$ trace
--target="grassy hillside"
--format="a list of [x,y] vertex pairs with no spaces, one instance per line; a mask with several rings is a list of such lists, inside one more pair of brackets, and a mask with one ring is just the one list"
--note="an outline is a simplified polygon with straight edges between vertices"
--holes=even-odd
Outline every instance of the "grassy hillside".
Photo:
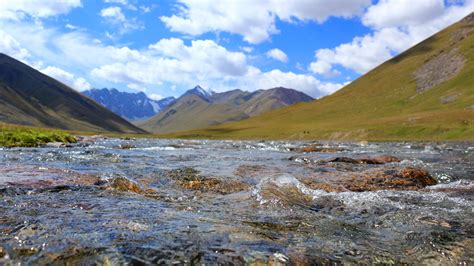
[[136,124],[148,131],[158,133],[168,133],[183,130],[187,130],[206,127],[232,121],[237,121],[258,115],[263,113],[299,102],[313,100],[312,98],[303,93],[291,89],[281,88],[272,88],[274,89],[261,90],[254,92],[246,92],[239,90],[235,90],[222,93],[216,93],[206,98],[191,93],[187,93],[166,109],[150,119]]
[[108,131],[132,133],[139,133],[144,131],[136,127],[100,105],[63,84],[20,62],[6,55],[0,53],[0,121],[5,123],[16,124],[40,127],[52,127],[70,130],[103,131]]
[[75,143],[77,141],[75,136],[70,133],[64,131],[49,129],[44,129],[29,127],[19,126],[4,124],[0,124],[0,147],[36,147],[49,142]]
[[386,62],[334,94],[307,104],[299,104],[267,113],[260,116],[237,122],[220,125],[200,130],[181,132],[165,135],[165,137],[225,139],[340,139],[363,140],[474,140],[474,13],[461,21],[431,37],[396,57]]

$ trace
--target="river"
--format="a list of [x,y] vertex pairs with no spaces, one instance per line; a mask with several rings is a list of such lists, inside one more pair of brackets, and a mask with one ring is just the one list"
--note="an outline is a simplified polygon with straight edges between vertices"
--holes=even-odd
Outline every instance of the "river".
[[[61,264],[65,263],[92,264],[239,264],[272,265],[344,263],[474,264],[474,143],[384,143],[252,141],[207,141],[97,138],[68,147],[18,148],[0,148],[0,264]],[[397,180],[387,182],[387,175]]]

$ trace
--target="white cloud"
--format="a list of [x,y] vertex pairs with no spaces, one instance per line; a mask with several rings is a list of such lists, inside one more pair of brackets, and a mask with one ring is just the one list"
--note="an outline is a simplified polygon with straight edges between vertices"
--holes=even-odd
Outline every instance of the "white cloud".
[[281,50],[276,48],[270,50],[266,53],[267,57],[272,58],[281,62],[287,63],[288,62],[288,58],[286,54]]
[[[355,37],[350,43],[341,44],[334,48],[330,49],[320,49],[316,51],[315,56],[316,60],[310,64],[309,68],[313,73],[325,75],[331,75],[334,71],[334,65],[338,65],[355,71],[362,74],[368,71],[393,56],[407,49],[435,33],[459,20],[474,10],[474,1],[470,0],[461,5],[456,5],[445,7],[443,1],[427,0],[414,1],[398,0],[383,0],[368,9],[366,14],[362,18],[363,22],[367,25],[375,28],[374,32],[368,34],[364,36]],[[442,9],[440,12],[440,5]]]
[[291,88],[301,91],[313,97],[317,98],[327,94],[332,93],[342,87],[343,84],[321,82],[313,76],[304,74],[298,74],[291,72],[282,72],[281,70],[275,69],[268,72],[262,72],[257,68],[251,67],[248,73],[241,82],[241,86],[245,88],[258,89],[265,89],[282,86],[284,87]]
[[27,15],[31,16],[35,18],[42,18],[54,16],[68,13],[72,8],[82,7],[81,0],[72,0],[54,1],[32,0],[0,0],[0,19],[4,19],[19,20],[23,18]]
[[170,39],[163,39],[156,43],[149,46],[149,50],[140,53],[133,50],[124,51],[125,48],[122,48],[121,54],[128,54],[127,58],[118,59],[113,63],[100,66],[92,71],[93,76],[103,79],[118,83],[159,84],[166,82],[182,84],[194,85],[201,80],[209,80],[218,79],[227,76],[243,76],[247,71],[247,67],[246,56],[240,52],[231,52],[221,46],[210,40],[202,40],[192,41],[190,46],[185,45],[181,39],[172,38]]
[[2,30],[0,30],[0,53],[3,53],[15,58],[19,60],[25,61],[30,55],[30,54],[27,49],[23,48],[17,40]]
[[153,100],[158,100],[156,101],[163,99],[164,97],[162,95],[154,93],[150,94],[149,93],[148,97]]
[[105,3],[112,3],[116,4],[127,5],[129,4],[128,0],[104,0]]
[[242,46],[244,47],[240,47],[240,50],[244,51],[246,53],[252,53],[254,50],[254,48],[249,46]]
[[310,71],[316,74],[320,74],[326,77],[335,77],[340,75],[341,73],[338,71],[333,69],[332,64],[331,66],[330,60],[321,60],[322,56],[321,55],[324,50],[321,50],[317,52],[320,53],[320,57],[317,56],[318,60],[319,61],[313,62],[310,64],[309,69]]
[[174,31],[192,35],[200,35],[207,32],[215,32],[224,31],[244,36],[244,40],[250,43],[259,43],[268,39],[271,35],[279,33],[275,25],[275,20],[277,16],[282,20],[291,22],[300,21],[316,21],[320,23],[324,22],[329,16],[350,17],[361,13],[364,7],[370,5],[371,0],[354,0],[350,1],[336,0],[328,1],[324,0],[300,1],[262,0],[258,1],[248,0],[231,1],[193,0],[180,0],[180,13],[169,17],[163,16],[161,18],[168,28]]
[[77,89],[75,90],[81,91],[86,90],[91,88],[91,86],[85,79],[81,77],[77,77],[74,75],[62,69],[53,66],[49,66],[45,68],[40,70],[41,72],[58,80],[72,88]]
[[368,9],[362,20],[365,25],[376,28],[396,27],[420,24],[442,15],[444,11],[444,1],[442,0],[380,0],[377,4],[370,7]]
[[[125,16],[120,7],[116,6],[105,8],[101,10],[100,15],[108,22],[112,25],[119,28],[118,34],[121,35],[130,32],[134,30],[139,30],[144,29],[144,25],[135,18],[130,19]],[[116,37],[114,34],[106,33],[111,39]]]
[[[137,11],[138,9],[138,7],[136,5],[132,4],[127,0],[104,0],[104,3],[113,4],[118,4],[123,6],[130,10]],[[141,10],[141,7],[140,8]]]
[[114,6],[113,7],[109,7],[101,10],[100,15],[105,18],[115,21],[119,22],[123,22],[127,20],[122,12],[120,7]]

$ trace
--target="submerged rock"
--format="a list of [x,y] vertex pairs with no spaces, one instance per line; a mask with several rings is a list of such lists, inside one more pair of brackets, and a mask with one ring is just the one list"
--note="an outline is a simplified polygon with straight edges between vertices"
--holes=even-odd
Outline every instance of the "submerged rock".
[[371,158],[364,158],[356,159],[348,157],[337,157],[326,162],[340,162],[344,163],[363,164],[383,164],[388,163],[399,162],[401,161],[398,157],[383,155],[385,156],[379,156]]
[[183,169],[173,170],[168,172],[167,176],[175,180],[178,185],[186,189],[195,190],[203,192],[213,192],[223,194],[228,194],[237,192],[245,190],[249,188],[248,184],[239,181],[231,180],[223,180],[213,177],[200,176],[199,171],[192,168],[185,168]]
[[119,149],[128,150],[136,148],[136,146],[131,144],[120,144],[118,147]]
[[389,168],[380,168],[367,170],[359,172],[337,172],[319,173],[315,176],[301,178],[301,181],[312,189],[317,189],[324,190],[328,192],[335,192],[350,191],[359,192],[366,191],[389,190],[418,190],[428,186],[437,184],[436,179],[431,176],[426,170],[412,167],[400,168],[391,167]]
[[325,153],[334,153],[343,151],[344,150],[340,148],[330,147],[325,147],[321,145],[323,144],[311,144],[301,147],[293,148],[289,148],[290,151],[301,153],[310,153],[314,152]]
[[116,177],[107,182],[109,183],[102,188],[109,189],[111,189],[124,192],[127,192],[142,193],[143,191],[138,184],[124,177]]

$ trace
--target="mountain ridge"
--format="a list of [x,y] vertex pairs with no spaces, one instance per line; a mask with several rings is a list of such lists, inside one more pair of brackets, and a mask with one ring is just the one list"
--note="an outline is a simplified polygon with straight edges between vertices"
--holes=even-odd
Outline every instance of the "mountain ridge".
[[101,89],[94,89],[83,91],[82,94],[86,95],[113,112],[130,121],[137,120],[142,120],[151,117],[167,107],[176,100],[174,97],[167,97],[160,100],[155,100],[151,99],[143,92],[132,93],[120,91],[114,88],[103,88]]
[[145,131],[131,124],[95,102],[70,88],[64,84],[13,58],[0,52],[0,122],[14,124],[42,127],[56,128],[70,130],[93,131],[107,131],[127,133],[144,133]]
[[265,90],[260,90],[253,92],[249,92],[238,89],[220,93],[212,92],[203,93],[204,90],[199,86],[187,91],[165,110],[148,120],[136,124],[151,132],[156,132],[163,133],[195,128],[205,127],[211,125],[215,125],[230,121],[237,121],[281,107],[300,102],[307,102],[315,100],[304,93],[291,89],[282,88],[282,87]]

